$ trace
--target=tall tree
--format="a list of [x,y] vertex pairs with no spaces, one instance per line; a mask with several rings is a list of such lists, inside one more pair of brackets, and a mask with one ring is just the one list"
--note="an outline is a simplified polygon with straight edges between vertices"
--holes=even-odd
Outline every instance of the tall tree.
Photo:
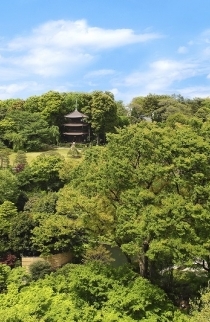
[[8,169],[0,169],[0,204],[6,201],[16,202],[20,193],[18,187],[18,181],[15,175]]
[[94,91],[91,95],[91,102],[89,106],[85,106],[82,110],[88,117],[88,122],[90,122],[93,132],[96,137],[96,140],[99,145],[100,139],[105,142],[105,139],[106,133],[115,131],[115,126],[117,126],[117,106],[112,96],[111,97],[108,93],[104,93],[101,91]]
[[[108,146],[103,149],[91,149],[75,173],[74,188],[79,190],[82,195],[81,199],[75,198],[75,207],[80,206],[83,212],[84,222],[96,238],[109,241],[114,241],[123,251],[133,265],[137,264],[140,274],[152,280],[157,278],[157,274],[170,265],[188,265],[194,263],[196,258],[204,259],[205,263],[209,263],[208,256],[208,235],[210,231],[209,209],[210,191],[209,186],[210,174],[210,147],[209,143],[202,134],[200,130],[196,132],[190,125],[178,124],[173,129],[166,126],[143,122],[137,125],[120,130],[118,134],[110,134]],[[74,198],[72,198],[71,209],[74,204]]]
[[65,114],[64,103],[62,95],[58,92],[54,91],[49,91],[39,97],[39,109],[45,120],[47,121],[50,126],[54,125],[59,126],[61,126],[63,122],[63,115]]

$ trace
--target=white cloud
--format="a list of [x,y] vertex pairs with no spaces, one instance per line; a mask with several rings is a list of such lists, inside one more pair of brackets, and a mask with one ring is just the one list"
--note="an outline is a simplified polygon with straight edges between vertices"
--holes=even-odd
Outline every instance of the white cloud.
[[25,93],[27,93],[27,91],[31,91],[31,89],[33,89],[32,91],[40,90],[42,86],[41,84],[36,84],[38,83],[30,81],[28,82],[13,83],[6,85],[0,85],[0,99],[4,99],[3,100],[8,98],[19,97],[20,94],[24,92]]
[[199,97],[203,98],[208,97],[210,96],[210,86],[190,86],[188,87],[184,87],[177,90],[177,93],[181,93],[184,97],[195,98],[195,97]]
[[136,72],[132,73],[124,79],[124,85],[126,86],[141,87],[145,88],[149,92],[156,92],[160,90],[165,90],[174,82],[183,80],[195,76],[197,69],[195,63],[181,62],[173,60],[158,60],[151,63],[147,71],[143,72]]
[[37,46],[40,47],[72,48],[79,48],[90,47],[95,50],[110,48],[114,48],[134,43],[144,42],[162,37],[159,33],[146,32],[136,35],[132,29],[104,29],[96,27],[90,27],[85,20],[71,21],[59,20],[57,21],[51,21],[44,24],[33,30],[31,35],[27,37],[19,37],[11,41],[8,45],[8,50],[25,50],[25,48],[29,48]]
[[188,52],[188,48],[184,46],[180,46],[177,51],[179,54],[186,54]]
[[[151,93],[164,94],[178,92],[189,97],[196,96],[207,96],[210,92],[209,86],[186,86],[186,82],[196,84],[190,80],[195,80],[198,75],[200,83],[202,77],[206,83],[210,78],[210,29],[206,30],[201,34],[190,41],[184,46],[177,47],[177,51],[167,57],[159,48],[152,48],[153,52],[145,56],[139,51],[135,61],[129,64],[130,56],[124,66],[119,67],[115,71],[114,61],[108,66],[108,60],[102,65],[104,57],[110,59],[111,55],[103,56],[104,52],[109,53],[113,50],[134,44],[145,43],[163,36],[148,29],[141,33],[137,33],[130,29],[108,29],[90,26],[85,20],[71,21],[60,20],[46,22],[34,29],[26,35],[13,38],[7,44],[5,39],[1,39],[0,48],[0,99],[22,95],[26,96],[36,94],[50,89],[63,91],[74,90],[88,90],[99,88],[103,90],[110,88],[117,99],[123,99],[126,103],[135,96],[144,95]],[[133,72],[128,70],[132,64]],[[134,52],[132,47],[128,54]],[[186,54],[183,57],[177,54]],[[66,75],[68,79],[61,78]],[[127,67],[127,73],[123,70]],[[140,62],[142,67],[138,67]]]
[[[210,67],[209,63],[210,55],[210,29],[205,31],[197,37],[189,42],[188,42],[187,46],[179,46],[177,53],[171,54],[173,59],[162,58],[152,61],[148,61],[147,64],[126,75],[112,82],[112,85],[118,89],[117,95],[121,95],[121,97],[125,102],[129,102],[133,97],[140,96],[144,96],[150,93],[162,94],[166,94],[170,95],[174,93],[180,94],[186,97],[192,98],[195,97],[206,97],[210,95],[210,85],[208,85],[208,81],[210,78]],[[180,59],[180,55],[176,54],[187,54],[184,59]],[[190,54],[188,51],[188,46],[190,46]]]
[[210,29],[205,29],[207,30],[203,31],[200,37],[201,41],[208,44],[210,43]]
[[[1,46],[0,67],[9,70],[13,69],[14,74],[18,74],[23,77],[27,74],[28,76],[33,75],[38,75],[46,77],[55,77],[75,73],[94,61],[97,57],[98,53],[107,49],[113,49],[132,44],[146,42],[161,37],[159,33],[146,32],[137,34],[131,29],[106,29],[89,26],[85,20],[72,21],[62,20],[56,21],[49,21],[32,30],[32,32],[25,36],[20,36],[13,39]],[[98,77],[111,72],[111,70],[103,70],[98,71]],[[97,77],[97,70],[95,73]]]

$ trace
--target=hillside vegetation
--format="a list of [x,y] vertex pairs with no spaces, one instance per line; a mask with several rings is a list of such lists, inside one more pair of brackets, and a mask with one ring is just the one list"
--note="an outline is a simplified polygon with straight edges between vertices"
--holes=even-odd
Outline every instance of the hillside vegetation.
[[[210,250],[209,246],[210,226],[210,102],[208,98],[187,100],[179,96],[150,95],[133,99],[126,109],[121,102],[116,102],[110,93],[77,94],[69,93],[62,94],[51,92],[37,98],[31,98],[17,105],[1,102],[2,114],[0,122],[1,145],[0,150],[0,253],[1,257],[0,274],[0,309],[1,321],[9,322],[52,321],[141,321],[155,322],[208,321],[209,311],[209,298]],[[75,97],[79,97],[83,112],[91,111],[89,122],[93,128],[93,141],[83,146],[60,148],[62,138],[60,125],[65,112],[72,107]],[[48,265],[38,265],[30,275],[20,267],[21,256],[45,256],[68,251],[72,252],[73,262],[55,271]],[[47,123],[39,124],[40,130],[33,139],[28,129],[37,125],[26,121],[21,128],[25,116],[39,113]],[[115,113],[108,116],[99,103],[106,104],[107,98],[109,108],[115,106]],[[44,131],[58,129],[57,142]],[[58,99],[57,105],[49,103],[49,97]],[[117,258],[118,254],[124,258],[120,266]],[[106,127],[103,122],[110,122]],[[103,141],[97,140],[101,136]]]

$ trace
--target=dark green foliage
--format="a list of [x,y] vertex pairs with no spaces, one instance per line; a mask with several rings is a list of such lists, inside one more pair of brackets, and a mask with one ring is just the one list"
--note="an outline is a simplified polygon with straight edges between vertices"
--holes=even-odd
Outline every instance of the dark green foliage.
[[96,139],[97,145],[101,142],[105,142],[106,138],[106,132],[115,132],[115,128],[118,124],[117,113],[117,106],[111,94],[107,92],[98,91],[94,91],[91,95],[91,100],[89,105],[81,109],[88,117],[88,121],[91,125],[92,130],[94,135]]
[[1,204],[5,201],[7,201],[16,202],[20,193],[18,187],[18,181],[15,175],[8,169],[0,169],[0,204]]
[[85,232],[79,220],[70,219],[65,216],[57,215],[46,215],[47,214],[40,216],[37,221],[38,221],[38,225],[32,231],[33,235],[32,239],[33,245],[40,253],[45,254],[54,254],[64,252],[70,250],[75,256],[79,256],[83,250],[83,245],[85,241]]
[[9,275],[10,269],[11,268],[7,265],[5,264],[1,264],[0,262],[0,293],[4,291],[5,289],[6,291],[7,285],[7,280]]
[[40,260],[33,263],[29,266],[29,271],[31,275],[32,280],[36,281],[36,280],[44,278],[44,277],[52,272],[52,268],[50,264],[46,261]]
[[30,255],[33,251],[31,239],[31,231],[34,227],[34,222],[30,215],[26,213],[17,212],[17,209],[14,204],[6,200],[0,207],[0,252],[3,253],[11,252],[16,254],[19,258],[21,254]]
[[47,191],[49,192],[43,191],[39,191],[41,192],[37,192],[30,195],[28,200],[25,205],[24,210],[25,211],[32,213],[39,213],[52,214],[56,212],[55,206],[56,208],[56,202],[58,198],[57,193],[55,192]]
[[32,234],[32,230],[35,226],[35,223],[31,215],[25,212],[19,212],[11,221],[10,226],[9,237],[8,235],[9,241],[8,245],[13,252],[20,258],[20,256],[25,255],[23,256],[28,256],[32,255],[36,253],[36,249],[34,248],[31,240]]

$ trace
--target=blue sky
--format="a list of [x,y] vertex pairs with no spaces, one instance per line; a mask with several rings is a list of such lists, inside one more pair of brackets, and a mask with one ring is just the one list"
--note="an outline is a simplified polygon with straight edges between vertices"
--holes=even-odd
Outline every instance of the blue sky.
[[50,90],[62,92],[76,91],[89,92],[96,90],[109,91],[113,92],[116,99],[129,103],[133,97],[151,94],[179,94],[189,98],[210,96],[210,0],[56,0],[9,0],[0,2],[1,17],[0,22],[0,99],[15,98],[26,98],[33,95],[40,95]]

